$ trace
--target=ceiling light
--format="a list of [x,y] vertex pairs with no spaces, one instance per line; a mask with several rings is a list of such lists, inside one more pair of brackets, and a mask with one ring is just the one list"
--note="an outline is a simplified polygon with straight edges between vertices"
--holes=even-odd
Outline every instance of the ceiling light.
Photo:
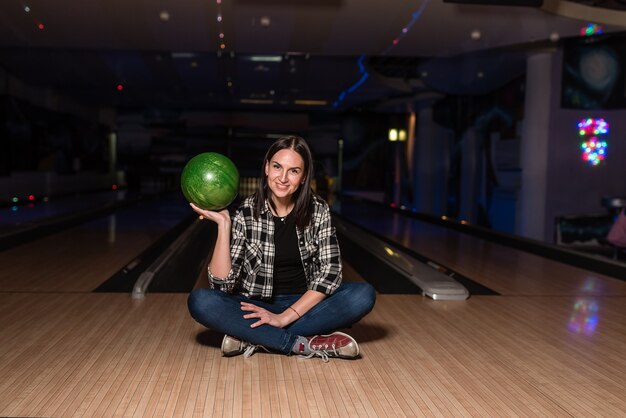
[[159,17],[162,22],[166,22],[170,20],[170,15],[168,11],[164,10],[160,12]]
[[322,106],[327,105],[327,101],[323,100],[318,100],[300,99],[296,99],[295,101],[294,99],[294,104],[299,105],[318,106]]
[[254,55],[247,58],[251,61],[256,62],[281,62],[282,60],[282,56],[278,55]]
[[259,21],[260,25],[263,27],[269,27],[271,23],[271,19],[267,16],[262,16]]
[[473,30],[470,35],[472,40],[479,40],[481,37],[481,32],[478,30]]
[[171,56],[173,59],[184,59],[195,58],[196,54],[191,52],[173,52],[172,51]]
[[240,103],[245,104],[273,104],[274,102],[273,100],[269,99],[252,99],[242,98],[244,99],[240,99]]

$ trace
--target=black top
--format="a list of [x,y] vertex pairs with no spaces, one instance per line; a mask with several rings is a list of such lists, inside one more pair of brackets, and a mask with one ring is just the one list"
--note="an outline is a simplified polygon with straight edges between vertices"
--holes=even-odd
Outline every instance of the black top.
[[275,249],[274,276],[273,295],[293,294],[302,294],[307,290],[305,274],[298,245],[295,221],[292,216],[283,217],[274,216],[275,231],[274,238]]

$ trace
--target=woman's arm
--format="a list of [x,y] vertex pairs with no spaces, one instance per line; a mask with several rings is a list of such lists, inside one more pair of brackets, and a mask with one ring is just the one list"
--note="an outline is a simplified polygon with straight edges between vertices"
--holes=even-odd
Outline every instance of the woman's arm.
[[251,325],[252,329],[266,323],[279,328],[283,328],[299,319],[302,316],[325,298],[326,294],[313,290],[308,290],[299,299],[283,312],[279,314],[275,314],[251,303],[241,302],[241,310],[251,312],[244,315],[244,318],[259,318],[259,320]]
[[326,296],[325,294],[314,290],[307,290],[300,298],[281,314],[282,317],[285,322],[283,327],[295,321],[301,317],[307,312],[324,299]]
[[231,223],[230,215],[227,209],[218,212],[203,210],[193,204],[190,204],[194,211],[204,217],[216,223],[218,232],[212,256],[208,266],[215,279],[224,279],[229,274],[232,265],[230,249]]

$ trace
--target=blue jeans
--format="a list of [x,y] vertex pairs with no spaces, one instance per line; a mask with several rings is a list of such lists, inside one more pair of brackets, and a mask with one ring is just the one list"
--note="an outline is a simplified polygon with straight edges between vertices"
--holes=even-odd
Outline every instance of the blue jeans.
[[253,328],[249,326],[258,319],[246,319],[242,316],[247,313],[241,310],[240,301],[246,301],[264,308],[273,313],[281,313],[301,297],[301,295],[278,295],[268,301],[254,300],[238,294],[229,294],[219,290],[203,288],[194,290],[188,297],[188,307],[193,319],[208,328],[266,348],[275,350],[285,354],[289,353],[298,336],[310,336],[329,333],[338,329],[351,326],[372,310],[376,295],[374,288],[367,283],[342,283],[332,295],[327,297],[307,312],[302,317],[285,328],[279,328],[266,324]]

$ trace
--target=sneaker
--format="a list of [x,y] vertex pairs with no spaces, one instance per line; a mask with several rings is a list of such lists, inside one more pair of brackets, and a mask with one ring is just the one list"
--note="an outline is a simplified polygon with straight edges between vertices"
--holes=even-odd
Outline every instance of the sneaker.
[[334,357],[348,359],[353,359],[359,357],[359,348],[357,343],[353,337],[341,332],[335,332],[328,335],[319,335],[308,338],[309,346],[311,353],[305,357],[309,358],[314,357],[321,357],[326,363],[330,357]]
[[223,356],[228,357],[235,356],[243,353],[244,357],[250,357],[259,348],[267,350],[264,346],[256,345],[243,341],[239,340],[229,335],[225,335],[223,339],[221,347],[221,351]]

